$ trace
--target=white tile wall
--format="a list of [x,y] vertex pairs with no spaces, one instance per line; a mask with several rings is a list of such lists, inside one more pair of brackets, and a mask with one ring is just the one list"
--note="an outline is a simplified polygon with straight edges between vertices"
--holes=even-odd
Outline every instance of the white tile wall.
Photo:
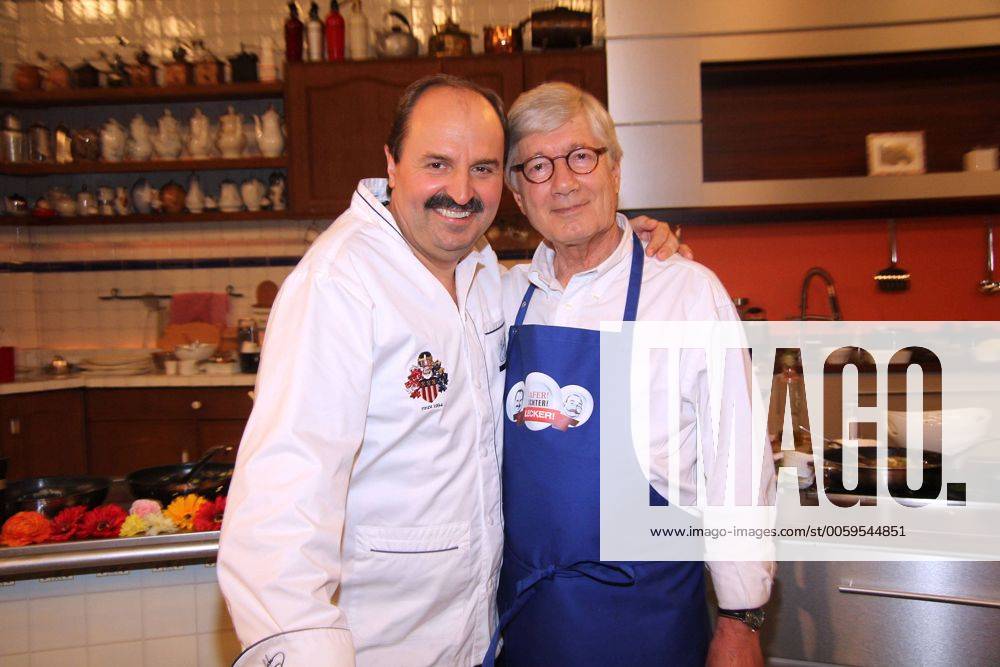
[[[283,24],[287,14],[286,3],[281,0],[115,0],[40,0],[20,3],[4,0],[0,20],[0,59],[5,62],[35,57],[40,48],[47,56],[60,58],[72,66],[87,58],[95,58],[100,51],[112,52],[119,48],[115,35],[124,36],[130,43],[143,45],[158,59],[166,58],[178,39],[186,41],[201,39],[216,55],[225,56],[238,52],[242,43],[252,50],[259,46],[262,37],[270,37],[278,47],[283,47]],[[363,7],[372,31],[381,29],[386,11],[396,9],[409,16],[423,53],[436,25],[443,25],[448,17],[473,34],[473,51],[482,52],[482,28],[487,25],[518,23],[535,9],[556,4],[550,0],[510,0],[498,2],[487,0],[364,0]],[[590,9],[590,0],[570,0],[571,4]],[[308,2],[299,0],[300,17],[307,16]],[[326,15],[327,5],[321,1],[321,17]]]
[[125,573],[81,575],[49,581],[30,580],[0,586],[0,667],[56,666],[67,667],[126,665],[130,667],[186,666],[227,667],[241,651],[215,580],[214,564],[139,570]]

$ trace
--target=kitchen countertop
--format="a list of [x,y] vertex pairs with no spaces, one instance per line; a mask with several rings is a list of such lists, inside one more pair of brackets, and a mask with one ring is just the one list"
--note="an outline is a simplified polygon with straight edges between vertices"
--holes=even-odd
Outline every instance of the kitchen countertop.
[[79,373],[66,377],[56,377],[38,374],[18,376],[14,382],[0,383],[0,395],[82,388],[133,388],[254,386],[256,374],[239,373],[228,375],[218,375],[202,374],[188,376],[156,374],[149,374],[129,376],[110,376],[91,373]]
[[36,577],[40,575],[52,576],[67,572],[111,568],[121,570],[133,566],[181,562],[202,562],[214,560],[218,550],[219,531],[200,532],[165,535],[75,541],[34,545],[23,547],[0,547],[0,581]]

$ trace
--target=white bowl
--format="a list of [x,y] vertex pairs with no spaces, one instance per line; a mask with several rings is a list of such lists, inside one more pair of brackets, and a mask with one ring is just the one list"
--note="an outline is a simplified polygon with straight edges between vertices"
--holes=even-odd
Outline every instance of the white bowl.
[[207,359],[215,353],[217,346],[213,344],[198,342],[176,347],[175,352],[176,357],[180,360],[185,360],[202,361]]
[[[971,407],[950,409],[943,411],[925,411],[922,418],[923,428],[923,446],[926,451],[942,452],[942,438],[947,437],[949,454],[957,454],[984,440],[992,415],[988,408]],[[906,411],[888,411],[888,433],[890,442],[898,447],[906,445],[901,437],[906,421]],[[947,435],[945,436],[944,427],[947,423]],[[932,432],[937,428],[937,433]]]

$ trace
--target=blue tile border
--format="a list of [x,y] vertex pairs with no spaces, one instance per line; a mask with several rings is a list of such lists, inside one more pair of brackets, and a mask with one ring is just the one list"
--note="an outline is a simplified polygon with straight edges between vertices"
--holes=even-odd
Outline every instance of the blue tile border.
[[67,273],[88,272],[187,269],[283,267],[295,266],[301,260],[301,256],[283,256],[279,257],[247,257],[145,260],[105,260],[42,262],[0,262],[0,273]]

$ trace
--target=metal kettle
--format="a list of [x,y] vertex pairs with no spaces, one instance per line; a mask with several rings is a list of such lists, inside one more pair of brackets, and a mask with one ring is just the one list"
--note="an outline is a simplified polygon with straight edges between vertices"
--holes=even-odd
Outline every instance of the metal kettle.
[[[418,41],[414,36],[408,19],[400,11],[392,10],[387,12],[385,18],[387,23],[392,23],[391,19],[396,19],[390,29],[376,33],[375,48],[378,57],[385,58],[412,57],[417,55],[419,47]],[[401,21],[402,26],[398,25]]]

